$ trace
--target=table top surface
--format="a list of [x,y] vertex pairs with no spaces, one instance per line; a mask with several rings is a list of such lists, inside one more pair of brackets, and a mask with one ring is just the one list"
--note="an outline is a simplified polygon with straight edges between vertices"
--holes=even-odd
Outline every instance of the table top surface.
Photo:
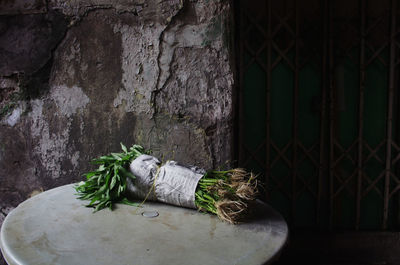
[[[107,209],[94,213],[92,208],[82,207],[87,202],[76,199],[74,185],[66,185],[45,192],[28,199],[8,214],[2,226],[0,237],[0,246],[7,263],[11,265],[58,264],[106,264],[172,264],[176,265],[205,264],[263,264],[273,259],[285,244],[288,236],[288,228],[282,217],[268,205],[259,201],[254,208],[255,216],[249,222],[237,225],[232,225],[221,221],[215,216],[198,212],[199,211],[153,202],[147,202],[140,208],[120,204],[112,211]],[[142,215],[152,215],[159,215],[151,218]]]

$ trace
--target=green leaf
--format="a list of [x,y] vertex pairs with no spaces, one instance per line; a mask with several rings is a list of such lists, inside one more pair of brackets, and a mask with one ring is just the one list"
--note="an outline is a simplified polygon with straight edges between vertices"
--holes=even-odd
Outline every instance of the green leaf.
[[96,193],[96,195],[99,195],[103,193],[107,190],[107,185],[105,184],[102,186],[101,187]]
[[140,204],[138,203],[133,202],[126,198],[122,198],[124,199],[120,200],[120,203],[132,206],[139,207]]
[[88,180],[89,182],[97,180],[99,177],[100,179],[100,175],[92,175]]
[[96,174],[98,173],[94,171],[93,172],[89,172],[83,175],[86,176],[87,180],[91,179],[89,178]]
[[116,180],[117,176],[116,175],[112,178],[110,186],[110,189],[111,191],[114,187],[116,183]]
[[122,160],[130,163],[132,159],[133,161],[134,157],[129,153],[123,157],[122,156]]
[[95,208],[94,212],[96,212],[104,208],[105,208],[106,201],[103,201],[99,203]]
[[119,153],[111,153],[112,157],[119,161],[123,160],[122,159],[122,158]]
[[124,176],[134,179],[136,178],[131,172],[122,167],[121,166],[120,170]]
[[125,153],[128,153],[127,147],[123,144],[122,145],[122,141],[120,144],[122,149]]
[[98,179],[97,180],[97,185],[100,186],[104,175],[100,175]]
[[138,145],[134,145],[129,149],[132,151],[134,151],[138,153],[143,153],[141,154],[145,153],[144,148],[142,146]]
[[108,186],[110,182],[111,174],[112,173],[109,173],[106,175],[105,184],[106,185]]
[[100,200],[99,199],[99,197],[94,197],[90,202],[88,205],[90,206],[94,206],[96,201]]

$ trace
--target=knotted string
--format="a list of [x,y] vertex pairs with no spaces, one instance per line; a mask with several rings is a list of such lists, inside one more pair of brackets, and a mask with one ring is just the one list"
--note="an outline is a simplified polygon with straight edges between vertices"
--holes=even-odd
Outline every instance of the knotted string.
[[159,175],[160,171],[162,165],[158,166],[157,164],[157,169],[155,177],[151,188],[147,194],[144,199],[136,209],[134,212],[135,215],[140,207],[141,209],[143,205],[146,201],[152,192],[155,192],[155,189],[156,181]]

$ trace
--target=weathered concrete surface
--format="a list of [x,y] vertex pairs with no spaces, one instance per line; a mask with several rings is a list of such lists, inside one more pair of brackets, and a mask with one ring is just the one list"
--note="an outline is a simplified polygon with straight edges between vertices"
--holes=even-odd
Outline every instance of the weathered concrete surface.
[[233,110],[232,105],[233,71],[229,37],[231,9],[229,1],[139,1],[73,1],[57,0],[48,2],[47,13],[16,16],[0,16],[0,108],[0,221],[8,210],[34,193],[81,179],[81,174],[92,168],[89,162],[95,156],[120,150],[119,143],[127,145],[137,143],[153,150],[154,154],[162,159],[174,159],[186,164],[195,164],[205,168],[226,167],[226,161],[232,160],[232,128]]
[[0,76],[9,76],[18,73],[23,73],[27,75],[32,75],[40,69],[51,59],[52,53],[59,41],[64,37],[66,28],[66,23],[62,14],[53,11],[46,14],[39,14],[15,16],[0,16]]
[[171,20],[183,6],[184,2],[189,2],[186,0],[115,0],[111,1],[107,0],[73,0],[69,1],[63,0],[49,0],[49,7],[53,10],[61,10],[63,14],[74,17],[79,20],[89,12],[97,9],[111,9],[120,14],[125,13],[129,13],[139,18],[143,22],[157,22],[161,24],[168,24]]
[[37,0],[33,1],[19,0],[11,0],[13,1],[7,0],[2,0],[4,1],[0,1],[0,15],[7,15],[26,14],[45,13],[47,10],[46,4],[46,0]]

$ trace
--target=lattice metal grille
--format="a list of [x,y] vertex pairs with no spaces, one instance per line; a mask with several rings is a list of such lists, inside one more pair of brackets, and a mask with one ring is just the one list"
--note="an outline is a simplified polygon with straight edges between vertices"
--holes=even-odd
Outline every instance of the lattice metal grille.
[[265,176],[266,198],[287,217],[294,227],[309,227],[355,229],[384,229],[398,227],[398,217],[400,181],[399,177],[400,153],[398,122],[398,72],[400,44],[399,40],[400,26],[397,18],[399,10],[395,0],[387,1],[360,0],[356,1],[300,0],[267,1],[238,1],[239,29],[240,108],[239,117],[239,163]]

